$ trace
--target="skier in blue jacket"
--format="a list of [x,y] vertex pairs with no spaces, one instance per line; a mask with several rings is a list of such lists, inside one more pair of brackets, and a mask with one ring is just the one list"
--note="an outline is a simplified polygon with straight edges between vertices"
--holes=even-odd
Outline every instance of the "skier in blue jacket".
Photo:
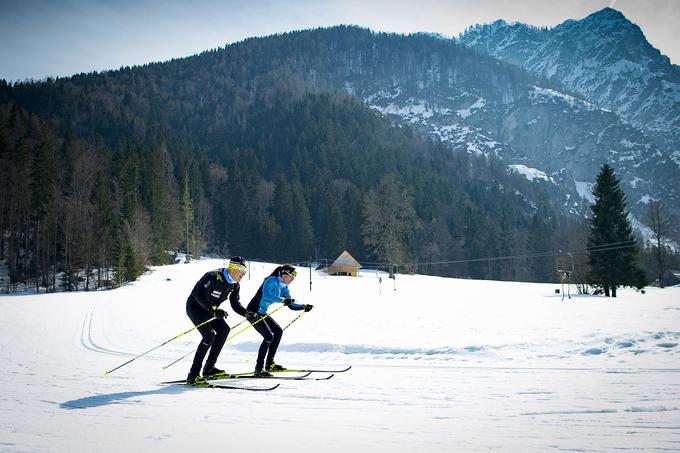
[[275,303],[282,303],[293,310],[301,310],[310,311],[314,305],[306,304],[298,304],[291,297],[288,286],[295,278],[297,273],[294,267],[288,263],[278,267],[265,279],[255,295],[247,306],[246,318],[264,338],[259,348],[255,371],[255,375],[259,377],[271,377],[270,371],[284,371],[285,367],[275,364],[274,359],[283,331],[277,322],[269,316],[262,319],[267,313],[268,308]]

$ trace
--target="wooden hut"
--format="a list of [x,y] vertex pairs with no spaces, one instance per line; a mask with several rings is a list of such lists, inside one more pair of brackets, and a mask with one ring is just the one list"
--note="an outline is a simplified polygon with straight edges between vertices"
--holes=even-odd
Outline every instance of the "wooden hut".
[[331,275],[342,276],[358,276],[358,271],[361,266],[358,261],[354,258],[347,251],[343,251],[341,255],[326,269],[326,272]]

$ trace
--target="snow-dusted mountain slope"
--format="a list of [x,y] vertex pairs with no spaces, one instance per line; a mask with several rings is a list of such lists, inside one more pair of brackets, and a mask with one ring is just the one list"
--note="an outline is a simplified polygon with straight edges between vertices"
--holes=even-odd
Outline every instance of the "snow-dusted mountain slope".
[[641,29],[612,8],[606,8],[580,20],[569,20],[551,29],[533,27],[522,23],[507,23],[501,20],[491,24],[472,27],[458,37],[461,43],[522,67],[537,75],[553,80],[571,91],[603,108],[611,110],[656,140],[664,154],[680,164],[680,70],[647,41]]
[[[289,290],[298,301],[316,306],[285,331],[276,361],[286,366],[354,367],[328,381],[282,381],[278,389],[265,393],[159,385],[160,381],[185,377],[189,358],[163,372],[160,368],[196,348],[200,337],[195,331],[104,377],[104,372],[192,327],[183,308],[193,284],[204,272],[225,265],[217,259],[156,268],[133,284],[112,291],[0,297],[3,327],[0,331],[0,449],[4,452],[179,452],[212,450],[301,452],[440,451],[542,451],[551,450],[610,451],[620,449],[662,450],[677,447],[680,389],[677,385],[680,355],[680,288],[649,288],[646,294],[624,289],[615,301],[599,296],[577,296],[563,299],[553,292],[557,285],[464,280],[398,274],[395,280],[364,270],[359,278],[326,276],[313,271],[311,293],[308,269],[301,269]],[[251,328],[225,346],[217,365],[234,372],[251,370],[249,360],[261,339]],[[248,301],[274,265],[252,262],[250,276],[242,280],[242,299]],[[273,315],[283,327],[298,313],[284,309]],[[235,385],[264,386],[272,381],[239,381]],[[243,319],[229,310],[228,324],[234,326]]]
[[650,199],[662,199],[675,206],[680,205],[679,181],[680,173],[673,164],[669,165],[656,144],[649,138],[611,112],[597,108],[593,105],[551,89],[532,87],[527,102],[517,103],[507,110],[501,121],[499,139],[523,153],[514,156],[515,160],[524,158],[533,165],[550,173],[559,173],[567,169],[570,175],[569,185],[575,188],[576,181],[591,180],[594,169],[598,169],[604,161],[614,166],[629,200],[629,206],[643,217]]
[[[575,213],[583,213],[576,181],[593,183],[603,163],[612,164],[621,180],[631,208],[638,219],[644,221],[650,200],[662,200],[672,212],[680,214],[680,167],[675,165],[663,144],[612,110],[573,91],[569,94],[559,83],[463,47],[457,42],[423,35],[403,36],[379,34],[348,28],[340,39],[337,29],[328,45],[335,50],[331,58],[336,64],[329,69],[327,60],[307,60],[306,68],[317,87],[323,85],[344,91],[359,98],[397,123],[408,125],[417,131],[448,144],[454,149],[472,154],[500,158],[507,165],[523,165],[543,172],[553,180],[533,179],[539,185],[551,180],[554,187],[552,195],[561,206]],[[540,41],[528,26],[520,34],[528,40]],[[511,48],[512,44],[503,42],[497,46]],[[540,38],[550,30],[537,30]]]
[[668,161],[654,141],[612,112],[598,107],[592,103],[556,90],[533,85],[527,87],[525,95],[505,103],[493,89],[458,92],[453,86],[446,97],[423,84],[422,88],[407,93],[400,88],[389,91],[381,90],[366,96],[365,101],[374,108],[396,121],[407,124],[423,133],[449,144],[456,149],[479,155],[492,155],[505,161],[509,165],[519,164],[534,168],[552,176],[567,207],[577,213],[578,201],[577,181],[594,181],[600,166],[607,161],[613,165],[628,197],[630,206],[639,218],[644,218],[649,200],[662,200],[671,207],[680,208],[680,169],[673,165],[668,165]]

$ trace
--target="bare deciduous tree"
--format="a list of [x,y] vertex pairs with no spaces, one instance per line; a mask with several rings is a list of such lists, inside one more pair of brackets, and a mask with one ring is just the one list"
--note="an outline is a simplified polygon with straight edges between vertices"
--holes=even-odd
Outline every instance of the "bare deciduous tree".
[[377,190],[367,195],[364,206],[363,240],[367,247],[377,259],[391,265],[404,262],[408,254],[407,245],[415,230],[415,212],[406,190],[399,182],[395,175],[387,175],[382,178],[381,183]]
[[666,243],[668,239],[667,234],[670,228],[671,219],[667,213],[663,204],[657,200],[649,204],[648,219],[653,232],[652,243],[656,264],[657,276],[660,288],[664,288],[664,275],[667,269],[667,256]]

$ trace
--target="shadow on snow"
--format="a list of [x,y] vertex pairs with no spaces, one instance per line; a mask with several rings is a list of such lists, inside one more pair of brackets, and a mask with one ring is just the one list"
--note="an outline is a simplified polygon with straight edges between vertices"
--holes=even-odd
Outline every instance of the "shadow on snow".
[[165,395],[182,393],[193,388],[176,385],[168,385],[157,389],[145,391],[117,392],[119,393],[104,394],[86,397],[68,401],[59,404],[59,407],[65,409],[83,409],[99,407],[114,404],[136,404],[142,402],[134,398],[150,395]]

